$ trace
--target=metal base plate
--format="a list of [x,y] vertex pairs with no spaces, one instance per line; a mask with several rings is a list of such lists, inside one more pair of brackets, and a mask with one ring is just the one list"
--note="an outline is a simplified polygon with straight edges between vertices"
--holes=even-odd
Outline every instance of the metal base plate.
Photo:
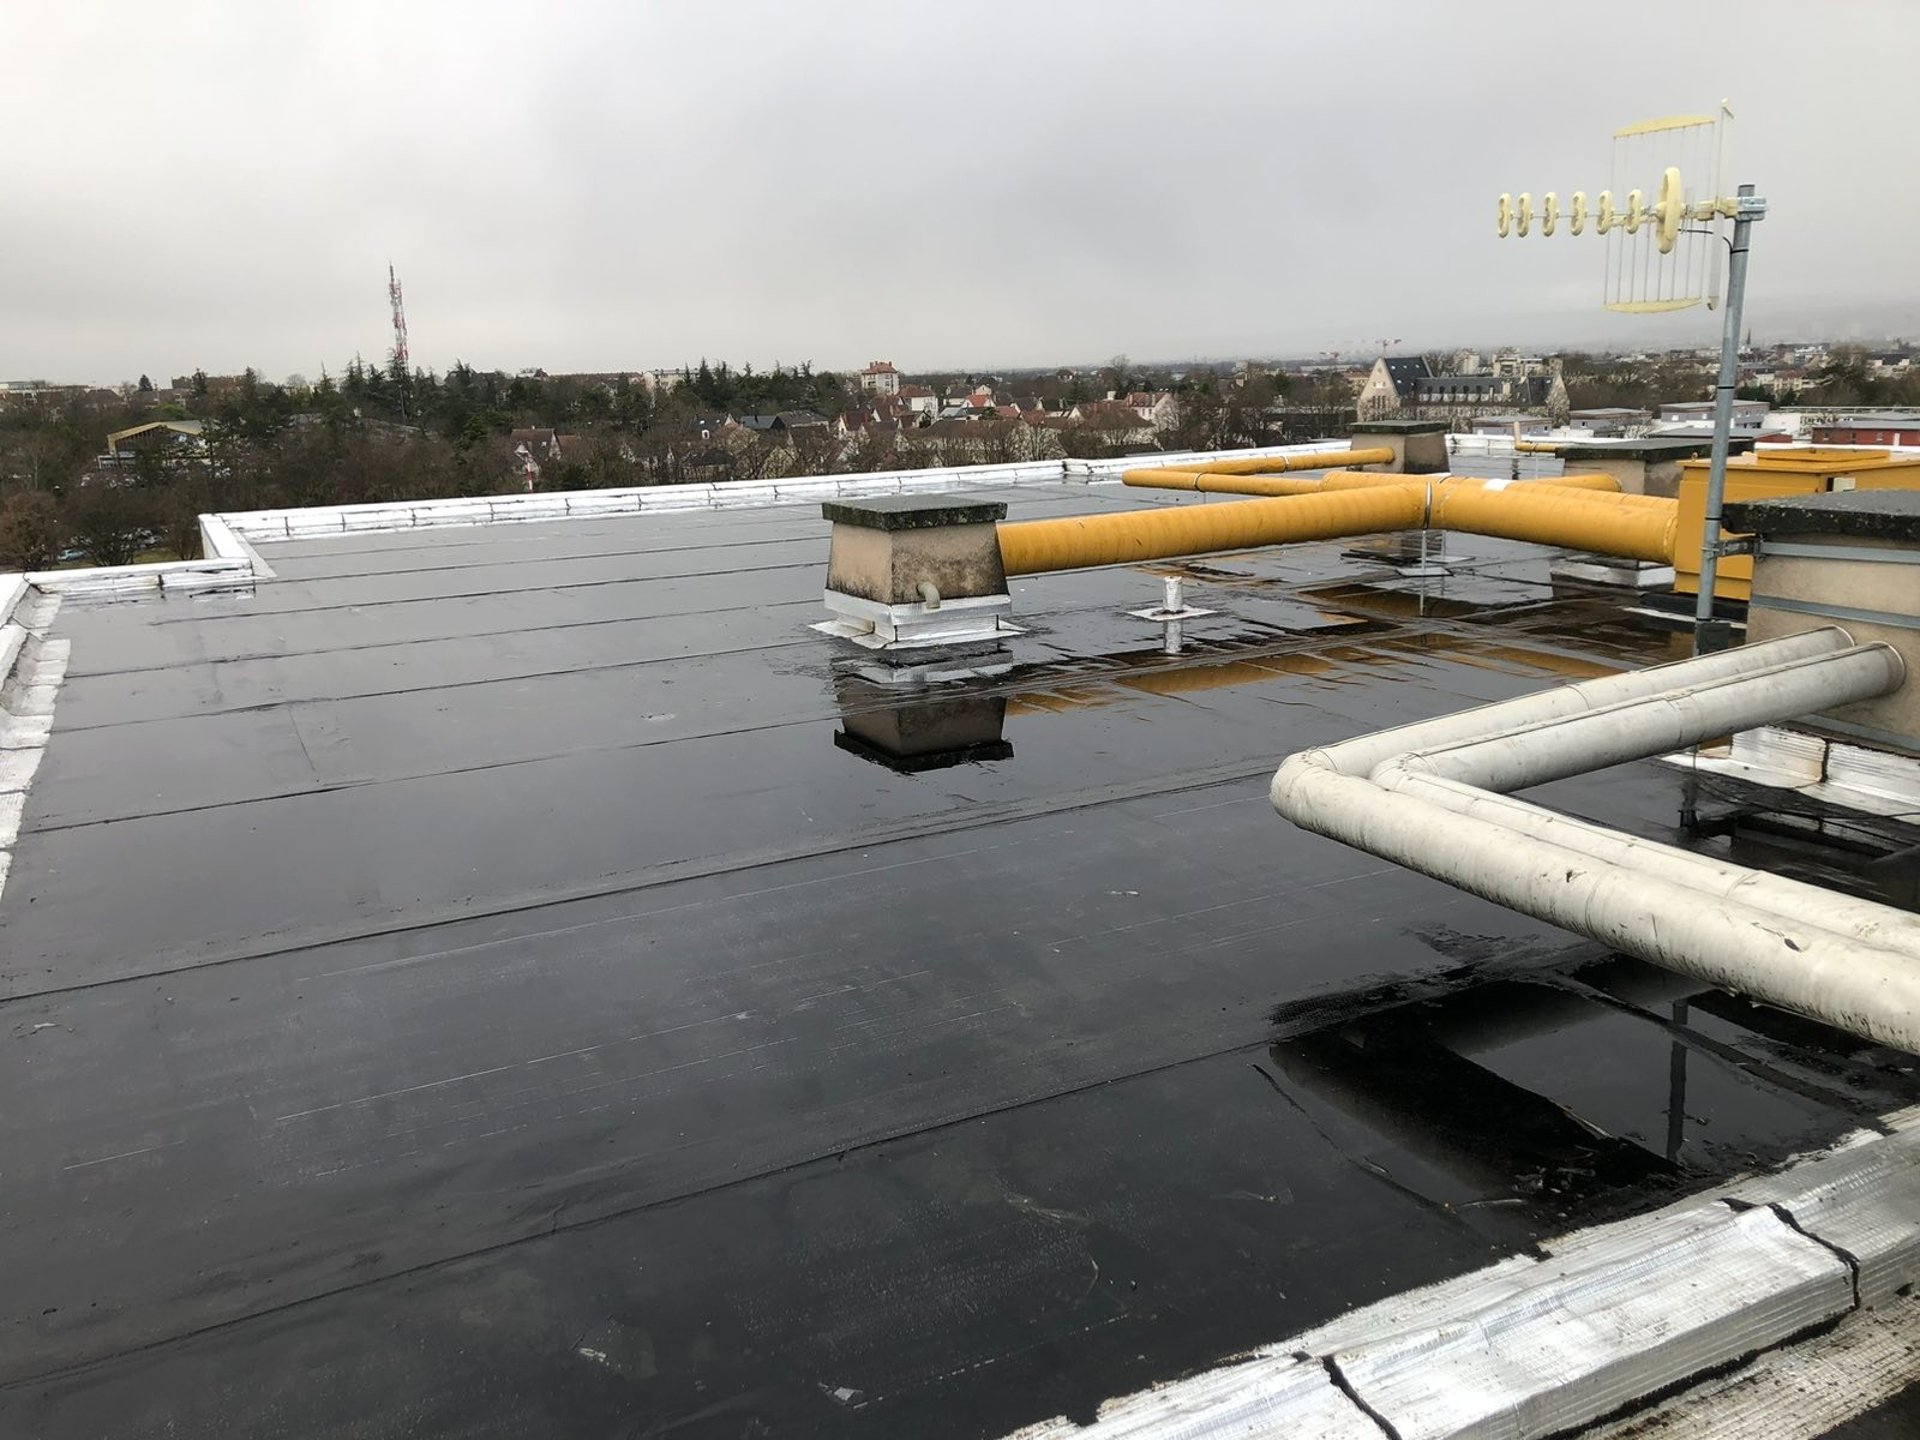
[[934,608],[923,604],[886,605],[830,590],[824,592],[825,604],[835,617],[808,627],[820,633],[848,639],[868,649],[886,650],[993,641],[1024,632],[1004,619],[1012,610],[1009,594],[951,599]]

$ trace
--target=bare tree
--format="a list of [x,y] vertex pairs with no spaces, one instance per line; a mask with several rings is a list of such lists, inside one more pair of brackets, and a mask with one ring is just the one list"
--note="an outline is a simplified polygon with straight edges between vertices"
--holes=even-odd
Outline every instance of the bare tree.
[[0,510],[0,570],[24,571],[48,568],[56,561],[60,550],[62,530],[58,506],[51,495],[41,490],[19,489],[8,495]]

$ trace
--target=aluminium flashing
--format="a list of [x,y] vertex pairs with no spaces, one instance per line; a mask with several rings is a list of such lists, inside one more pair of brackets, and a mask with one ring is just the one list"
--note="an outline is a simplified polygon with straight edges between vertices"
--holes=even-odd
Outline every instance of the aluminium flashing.
[[1327,1405],[1403,1440],[1475,1436],[1530,1440],[1572,1432],[1688,1382],[1777,1349],[1843,1317],[1887,1303],[1920,1278],[1920,1133],[1896,1127],[1891,1134],[1857,1132],[1826,1152],[1646,1214],[1573,1233],[1543,1245],[1539,1258],[1514,1256],[1467,1275],[1393,1296],[1195,1375],[1105,1403],[1096,1422],[1081,1427],[1063,1417],[1015,1432],[1017,1440],[1207,1440],[1212,1437],[1319,1433],[1273,1426]]
[[[27,576],[19,573],[0,574],[0,624],[12,620],[15,611],[28,596],[31,589]],[[4,676],[4,669],[0,669],[0,676]]]
[[124,595],[165,590],[232,586],[252,584],[253,573],[250,561],[243,557],[148,563],[116,567],[97,567],[31,572],[25,577],[35,589],[52,594],[97,595]]
[[[1783,789],[1848,810],[1891,819],[1920,817],[1920,760],[1875,746],[1854,744],[1798,728],[1766,726],[1739,732],[1726,742],[1661,757],[1664,763],[1686,770],[1722,775],[1774,789]],[[1831,722],[1812,722],[1823,728],[1832,728]]]
[[[1127,469],[1139,466],[1141,456],[1105,460],[1029,461],[898,471],[554,492],[231,512],[216,517],[239,539],[261,543],[318,538],[329,534],[386,532],[441,525],[499,524],[615,514],[754,507],[875,494],[907,494],[967,487],[1018,486],[1115,480]],[[1323,444],[1152,454],[1154,463],[1177,464],[1220,458],[1256,458],[1326,450]]]

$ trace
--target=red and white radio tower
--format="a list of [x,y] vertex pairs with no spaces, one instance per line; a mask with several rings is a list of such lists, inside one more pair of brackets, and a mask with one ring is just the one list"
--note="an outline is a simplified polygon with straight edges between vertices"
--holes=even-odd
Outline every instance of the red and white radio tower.
[[394,334],[393,359],[393,368],[402,377],[410,376],[411,370],[401,285],[390,262],[389,269],[389,293]]

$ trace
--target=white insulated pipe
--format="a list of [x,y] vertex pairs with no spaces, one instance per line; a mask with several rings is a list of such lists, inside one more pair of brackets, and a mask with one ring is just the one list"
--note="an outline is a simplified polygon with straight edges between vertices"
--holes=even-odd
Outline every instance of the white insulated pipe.
[[1594,860],[1659,874],[1711,898],[1733,900],[1784,918],[1805,915],[1818,908],[1823,926],[1842,936],[1898,952],[1920,963],[1920,916],[1875,902],[1617,831],[1516,799],[1431,776],[1402,774],[1390,788],[1436,806],[1579,852]]
[[1503,728],[1491,734],[1415,750],[1375,767],[1372,778],[1383,783],[1383,772],[1399,767],[1503,794],[1636,759],[1668,753],[1781,718],[1790,718],[1886,693],[1902,684],[1905,667],[1893,647],[1876,643],[1762,665],[1743,675],[1716,675],[1590,710]]
[[1415,751],[1433,749],[1558,717],[1584,713],[1621,702],[1656,695],[1673,688],[1752,673],[1756,669],[1789,660],[1833,653],[1852,645],[1851,637],[1839,627],[1828,626],[1682,661],[1561,685],[1508,700],[1444,715],[1303,752],[1307,756],[1325,756],[1329,764],[1346,774],[1367,775],[1386,758]]
[[1904,912],[1629,837],[1514,801],[1470,783],[1535,784],[1879,694],[1902,684],[1905,671],[1889,646],[1853,646],[1844,632],[1833,628],[1560,688],[1291,756],[1276,772],[1271,791],[1274,807],[1293,822],[1637,957],[1907,1050],[1920,1053],[1920,926]]

